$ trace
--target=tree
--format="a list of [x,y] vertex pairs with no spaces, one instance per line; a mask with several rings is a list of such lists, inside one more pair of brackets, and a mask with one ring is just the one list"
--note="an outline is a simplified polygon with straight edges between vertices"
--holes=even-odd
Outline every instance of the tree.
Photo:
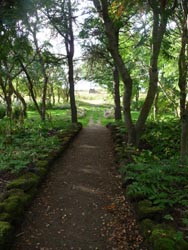
[[[52,56],[48,49],[48,44],[43,43],[39,45],[39,41],[37,38],[38,33],[43,23],[43,17],[39,18],[38,10],[33,11],[32,19],[29,15],[26,17],[23,24],[20,28],[20,35],[23,36],[25,28],[27,30],[26,33],[25,39],[22,44],[22,48],[17,48],[12,47],[12,50],[16,58],[20,65],[22,71],[25,75],[27,80],[27,84],[30,95],[38,112],[40,116],[42,121],[46,121],[46,107],[47,93],[49,85],[49,79],[47,70],[50,64],[49,57],[53,57]],[[38,102],[37,97],[37,88],[40,92],[39,98],[41,103]]]
[[12,116],[12,97],[14,93],[23,105],[23,111],[25,115],[26,111],[26,103],[24,99],[21,95],[18,90],[16,90],[14,86],[13,81],[21,72],[19,68],[13,53],[12,52],[12,47],[17,45],[15,44],[18,40],[18,21],[25,17],[25,16],[28,11],[28,2],[24,6],[22,1],[7,1],[5,0],[0,2],[0,51],[1,49],[0,56],[0,84],[7,109],[7,115],[10,119]]
[[42,121],[45,121],[46,117],[46,103],[48,84],[48,77],[47,72],[48,62],[46,62],[46,56],[45,58],[46,51],[42,51],[42,50],[39,45],[39,43],[37,37],[38,25],[42,24],[41,23],[41,21],[39,17],[38,11],[36,9],[35,15],[34,17],[35,21],[29,22],[29,20],[28,19],[27,25],[27,29],[28,29],[31,36],[32,36],[35,53],[39,63],[38,65],[40,68],[41,73],[42,77],[43,84],[42,85],[42,95],[41,102],[40,113]]
[[[153,22],[151,42],[150,69],[149,67],[149,85],[147,94],[138,119],[135,125],[132,120],[131,111],[131,102],[133,86],[133,80],[127,67],[124,62],[119,49],[119,45],[117,42],[117,32],[120,26],[124,25],[120,18],[122,16],[124,8],[124,1],[122,1],[120,5],[119,2],[115,1],[110,2],[106,0],[93,0],[95,6],[104,22],[105,32],[108,39],[108,48],[114,60],[123,81],[125,90],[124,93],[124,109],[125,123],[127,128],[128,134],[128,143],[134,145],[138,146],[144,127],[146,121],[154,101],[157,92],[158,76],[158,62],[161,46],[166,29],[168,18],[172,14],[174,9],[176,5],[176,0],[169,3],[165,1],[158,1],[156,0],[146,1],[145,0],[143,4],[147,7],[147,10],[149,6],[153,16]],[[137,9],[140,10],[139,6],[135,4],[130,3],[129,8],[134,7],[134,14]],[[131,10],[130,12],[127,14],[131,14]]]
[[[84,58],[89,66],[88,74],[89,78],[108,88],[109,92],[113,95],[114,101],[114,117],[116,121],[121,120],[122,116],[121,115],[121,111],[120,88],[120,82],[119,73],[116,66],[107,49],[107,45],[106,36],[105,37],[103,26],[101,22],[95,15],[93,12],[94,15],[90,14],[89,18],[86,18],[81,31],[80,36],[84,41],[82,45],[84,52]],[[119,38],[117,34],[117,41]]]
[[51,24],[56,30],[61,37],[63,37],[66,51],[67,60],[68,68],[69,88],[71,111],[72,122],[75,123],[77,122],[77,109],[75,100],[74,81],[74,60],[73,62],[74,54],[74,37],[73,24],[74,18],[73,14],[76,4],[75,0],[73,3],[71,0],[65,0],[61,2],[57,1],[53,1],[47,6],[46,10],[46,14],[49,19]]
[[[4,43],[0,45],[6,48],[3,53],[1,53],[1,68],[7,73],[1,76],[1,84],[7,105],[7,113],[11,118],[12,106],[12,97],[13,93],[19,98],[24,108],[24,112],[26,112],[26,103],[24,99],[17,89],[14,88],[13,80],[17,77],[23,72],[24,72],[28,81],[29,90],[36,107],[40,115],[42,120],[46,120],[46,97],[48,82],[48,78],[46,70],[45,52],[44,49],[40,48],[38,39],[37,38],[38,27],[41,26],[41,21],[39,17],[38,12],[39,4],[33,0],[29,0],[25,2],[23,1],[2,1],[2,8],[0,12],[1,30],[0,38],[4,40]],[[38,68],[37,69],[41,68],[40,76],[43,80],[41,106],[37,102],[34,91],[34,81],[32,73],[28,69],[32,65],[37,64]],[[18,69],[18,71],[15,75],[15,65]],[[6,75],[6,79],[4,82],[5,76]],[[31,42],[31,36],[33,39]]]

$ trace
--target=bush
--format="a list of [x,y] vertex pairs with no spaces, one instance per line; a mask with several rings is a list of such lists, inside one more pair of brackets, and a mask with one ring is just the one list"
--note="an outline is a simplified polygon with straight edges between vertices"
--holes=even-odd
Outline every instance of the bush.
[[143,139],[147,141],[151,147],[153,154],[157,155],[160,159],[164,159],[168,158],[173,157],[176,155],[179,155],[180,147],[180,121],[178,120],[170,119],[166,121],[155,122],[151,122],[147,123],[146,127],[145,132],[142,138]]

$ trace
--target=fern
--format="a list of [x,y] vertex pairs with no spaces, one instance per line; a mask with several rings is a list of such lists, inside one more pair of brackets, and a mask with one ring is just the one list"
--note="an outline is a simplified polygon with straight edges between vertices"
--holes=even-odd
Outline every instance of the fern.
[[128,188],[128,195],[135,196],[143,195],[153,202],[155,205],[171,207],[175,205],[188,206],[188,192],[184,192],[186,184],[188,190],[188,167],[181,169],[182,174],[179,174],[180,168],[178,162],[166,161],[165,162],[155,163],[156,162],[150,163],[132,163],[126,166],[122,167],[120,171],[124,177],[124,181],[130,184]]

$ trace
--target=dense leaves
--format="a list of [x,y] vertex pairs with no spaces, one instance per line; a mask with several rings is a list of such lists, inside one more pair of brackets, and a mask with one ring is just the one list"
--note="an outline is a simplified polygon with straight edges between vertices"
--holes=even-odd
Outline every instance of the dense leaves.
[[187,181],[188,175],[188,169],[178,163],[178,161],[170,161],[163,162],[155,160],[157,162],[150,162],[146,163],[140,162],[130,164],[121,168],[121,173],[125,175],[123,181],[126,183],[131,183],[128,188],[127,191],[128,196],[133,197],[140,197],[145,198],[151,200],[154,205],[158,205],[165,208],[182,206],[186,208],[188,205]]
[[115,138],[116,144],[115,151],[121,166],[119,171],[122,175],[123,186],[126,190],[127,197],[134,203],[140,220],[147,218],[152,219],[154,224],[159,223],[167,224],[168,226],[172,225],[182,234],[182,238],[186,238],[187,222],[188,192],[188,171],[187,162],[183,161],[180,161],[179,151],[180,145],[179,130],[180,126],[180,121],[171,119],[159,122],[151,122],[147,124],[140,145],[139,149],[129,146],[124,140],[126,137],[126,128],[120,124],[116,125],[113,129],[115,133],[114,140]]
[[22,168],[32,167],[39,158],[41,159],[47,157],[49,152],[54,150],[60,143],[58,138],[58,134],[60,134],[65,130],[68,125],[65,125],[65,122],[58,120],[53,122],[49,122],[44,124],[39,122],[36,120],[29,120],[23,125],[16,122],[6,120],[1,122],[0,131],[0,150],[2,156],[0,160],[0,170],[9,170],[13,172],[19,172]]

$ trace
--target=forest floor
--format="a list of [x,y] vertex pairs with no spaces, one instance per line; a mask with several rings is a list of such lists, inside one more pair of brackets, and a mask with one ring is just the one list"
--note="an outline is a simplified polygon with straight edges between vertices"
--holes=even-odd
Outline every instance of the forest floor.
[[125,200],[121,186],[121,179],[119,175],[114,161],[112,143],[109,131],[98,123],[94,125],[92,118],[88,127],[83,129],[59,160],[54,165],[45,182],[40,189],[38,194],[30,208],[27,212],[22,226],[18,230],[12,250],[32,250],[36,249],[43,250],[82,250],[96,249],[103,250],[107,249],[116,250],[122,249],[127,250],[146,250],[142,245],[142,238],[139,233],[138,226],[135,219],[134,211],[129,202]]

